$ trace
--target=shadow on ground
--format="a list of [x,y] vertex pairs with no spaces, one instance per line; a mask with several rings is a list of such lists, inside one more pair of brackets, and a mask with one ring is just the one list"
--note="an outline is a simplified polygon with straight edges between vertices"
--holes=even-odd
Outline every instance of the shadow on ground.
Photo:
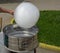
[[16,3],[17,2],[19,3],[25,0],[0,0],[0,4],[7,3]]

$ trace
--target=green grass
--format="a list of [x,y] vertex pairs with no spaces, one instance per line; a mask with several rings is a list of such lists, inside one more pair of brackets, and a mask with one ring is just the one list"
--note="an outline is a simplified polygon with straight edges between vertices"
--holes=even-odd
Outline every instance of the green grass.
[[38,38],[39,42],[46,43],[51,45],[60,46],[60,11],[41,11],[40,14],[40,18],[37,24],[37,25],[39,29]]

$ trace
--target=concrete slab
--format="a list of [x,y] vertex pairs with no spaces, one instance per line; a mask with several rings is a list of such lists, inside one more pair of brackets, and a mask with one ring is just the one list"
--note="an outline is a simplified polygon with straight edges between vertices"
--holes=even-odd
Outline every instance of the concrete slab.
[[29,1],[33,3],[41,10],[60,10],[60,0],[26,0],[24,1]]

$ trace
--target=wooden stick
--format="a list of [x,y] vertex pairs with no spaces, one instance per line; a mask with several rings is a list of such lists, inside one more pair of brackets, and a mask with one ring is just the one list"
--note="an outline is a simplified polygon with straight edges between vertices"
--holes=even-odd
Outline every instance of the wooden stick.
[[2,18],[0,16],[0,31],[2,28]]

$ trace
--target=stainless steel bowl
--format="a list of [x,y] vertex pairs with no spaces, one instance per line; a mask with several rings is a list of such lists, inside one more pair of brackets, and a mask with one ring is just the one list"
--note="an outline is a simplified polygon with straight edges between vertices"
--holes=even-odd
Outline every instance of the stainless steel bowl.
[[18,26],[14,25],[10,24],[12,25],[6,25],[8,26],[4,27],[3,31],[4,35],[4,44],[7,48],[17,51],[29,51],[34,49],[38,46],[38,42],[37,38],[38,28],[36,26],[32,26],[34,27],[28,29],[24,29]]

